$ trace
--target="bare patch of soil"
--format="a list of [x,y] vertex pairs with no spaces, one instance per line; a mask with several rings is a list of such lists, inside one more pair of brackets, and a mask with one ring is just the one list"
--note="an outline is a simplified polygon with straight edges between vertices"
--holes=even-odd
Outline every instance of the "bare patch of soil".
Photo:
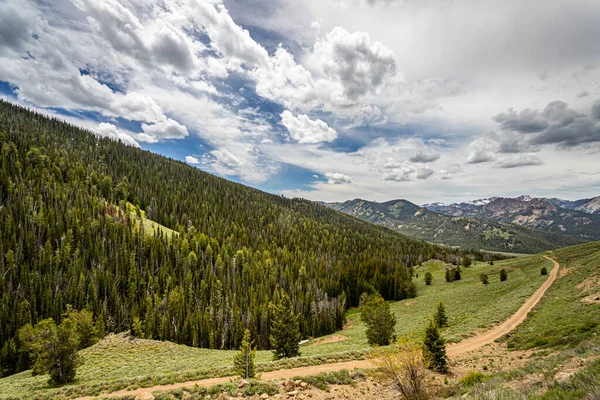
[[324,344],[340,342],[344,341],[348,339],[346,336],[334,334],[323,338],[320,338],[316,339],[305,347],[311,347]]
[[581,290],[583,292],[591,290],[598,286],[600,286],[600,280],[597,276],[593,275],[585,279],[584,281],[577,285],[577,288]]
[[598,293],[586,296],[580,300],[585,303],[596,304],[600,304],[600,292],[598,292]]

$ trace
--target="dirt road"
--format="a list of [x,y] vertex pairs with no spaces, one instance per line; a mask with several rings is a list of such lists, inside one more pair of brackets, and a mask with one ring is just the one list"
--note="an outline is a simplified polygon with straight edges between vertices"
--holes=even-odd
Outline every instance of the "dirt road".
[[464,340],[456,344],[447,347],[447,352],[448,356],[452,356],[472,351],[492,342],[508,333],[514,329],[526,319],[527,315],[539,301],[556,278],[559,268],[559,263],[551,258],[545,256],[543,257],[553,262],[554,266],[547,280],[536,290],[532,296],[528,298],[522,306],[518,309],[516,313],[499,325],[487,331]]
[[[464,340],[456,344],[447,347],[447,353],[449,357],[455,356],[475,350],[488,344],[510,332],[525,320],[528,314],[539,301],[556,278],[559,268],[559,263],[549,257],[543,256],[554,263],[554,267],[550,273],[548,278],[525,302],[512,316],[499,325],[487,331]],[[352,361],[279,370],[262,373],[262,380],[283,379],[290,378],[297,376],[315,375],[323,372],[338,371],[343,369],[350,370],[357,368],[370,368],[374,367],[369,359]],[[125,389],[101,396],[110,397],[135,396],[161,390],[172,390],[186,387],[201,386],[208,387],[216,384],[229,382],[233,377],[223,377],[184,382],[129,390]],[[90,400],[96,398],[87,396],[75,400]]]

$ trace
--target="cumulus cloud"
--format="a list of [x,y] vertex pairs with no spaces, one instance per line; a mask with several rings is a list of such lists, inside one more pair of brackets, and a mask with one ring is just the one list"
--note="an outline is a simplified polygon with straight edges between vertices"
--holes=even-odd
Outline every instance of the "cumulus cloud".
[[125,144],[136,147],[139,147],[139,145],[134,138],[123,130],[119,128],[112,124],[103,122],[99,124],[93,131],[102,137],[106,137],[114,140],[123,142]]
[[325,173],[326,178],[328,178],[328,184],[347,184],[352,183],[352,178],[342,173],[326,172],[328,173]]
[[439,152],[428,149],[422,148],[418,148],[415,153],[410,156],[409,161],[416,163],[427,163],[432,162],[438,160],[441,156]]
[[498,163],[499,168],[514,168],[526,166],[536,166],[543,165],[543,163],[539,156],[532,154],[519,154],[505,159]]
[[189,155],[185,157],[185,160],[187,163],[195,165],[196,164],[200,164],[200,159],[199,161],[196,157]]
[[[593,104],[590,115],[581,113],[569,107],[567,103],[560,101],[552,101],[542,110],[526,109],[518,113],[512,109],[507,112],[495,116],[494,120],[499,123],[503,131],[512,132],[524,135],[525,139],[518,136],[512,136],[516,141],[524,140],[529,146],[552,144],[565,148],[572,147],[587,143],[600,142],[600,125],[598,119],[599,108],[598,103]],[[528,147],[522,146],[522,142],[519,148],[523,151],[530,151]]]
[[344,89],[344,93],[352,99],[370,92],[375,92],[382,87],[388,78],[396,74],[396,58],[393,52],[380,42],[372,42],[368,34],[364,32],[355,32],[351,33],[341,27],[336,27],[316,42],[311,57],[317,67],[331,79],[340,82]]
[[[397,166],[390,171],[386,172],[382,175],[382,181],[388,181],[405,182],[413,180],[413,176],[417,168],[407,164]],[[425,179],[424,177],[420,179]]]
[[470,164],[477,164],[492,161],[495,159],[495,154],[497,147],[497,143],[493,142],[486,138],[478,138],[468,145],[468,149],[467,162]]
[[172,119],[166,118],[167,119],[150,124],[142,124],[141,127],[144,133],[150,136],[159,138],[164,139],[180,139],[188,136],[189,134],[187,128],[183,125]]
[[288,130],[292,138],[302,144],[312,144],[324,142],[331,142],[337,138],[337,132],[331,128],[323,121],[319,119],[315,120],[311,120],[307,115],[300,114],[296,117],[286,109],[281,115],[281,122]]
[[428,167],[420,167],[422,168],[418,168],[417,171],[416,178],[419,179],[427,179],[433,175],[434,174],[434,170]]

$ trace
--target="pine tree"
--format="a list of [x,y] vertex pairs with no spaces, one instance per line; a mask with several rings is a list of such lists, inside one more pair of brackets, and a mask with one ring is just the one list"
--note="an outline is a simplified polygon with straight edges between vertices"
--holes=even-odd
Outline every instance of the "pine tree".
[[434,316],[434,321],[439,328],[443,328],[443,327],[447,326],[447,318],[444,305],[443,302],[439,302],[436,313]]
[[451,282],[452,277],[451,274],[450,270],[448,269],[446,269],[445,274],[445,278],[446,282]]
[[295,357],[300,355],[299,346],[299,342],[301,338],[299,327],[298,315],[294,314],[290,298],[285,292],[276,303],[271,303],[270,309],[272,314],[271,327],[270,342],[274,352],[274,359]]
[[507,280],[507,273],[505,269],[501,269],[499,275],[501,283]]
[[22,350],[29,352],[31,357],[34,361],[33,371],[37,374],[47,373],[50,375],[49,384],[62,384],[71,382],[75,379],[77,365],[80,365],[81,361],[77,353],[79,345],[75,324],[69,318],[65,318],[58,327],[51,318],[39,322],[34,328],[29,324],[20,329],[19,334],[19,339],[22,346]]
[[394,336],[394,330],[396,322],[396,318],[391,312],[388,303],[379,295],[369,296],[369,298],[361,310],[361,321],[367,325],[366,335],[369,344],[373,346],[375,345],[384,346],[390,344]]
[[428,368],[438,372],[445,373],[448,369],[447,362],[448,364],[445,347],[445,340],[441,337],[438,326],[431,320],[425,331],[425,335],[423,343],[423,355],[428,364]]
[[480,281],[485,285],[487,285],[489,283],[488,276],[487,274],[480,274]]
[[461,280],[461,272],[460,267],[457,267],[453,269],[452,276],[452,281],[456,281]]
[[426,285],[431,285],[433,277],[431,273],[430,272],[426,272],[424,280]]
[[541,275],[546,275],[548,274],[547,269],[546,267],[542,267],[541,270]]
[[252,348],[252,344],[250,341],[250,332],[247,328],[244,333],[241,345],[238,353],[234,357],[234,368],[235,372],[243,378],[247,379],[255,377],[255,364],[254,362],[256,353],[256,349]]

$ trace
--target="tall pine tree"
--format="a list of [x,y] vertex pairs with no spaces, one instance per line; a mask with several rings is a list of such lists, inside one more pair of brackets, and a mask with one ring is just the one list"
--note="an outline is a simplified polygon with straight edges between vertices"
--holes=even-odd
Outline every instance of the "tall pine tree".
[[234,369],[236,373],[240,375],[240,377],[248,379],[255,377],[255,361],[256,349],[252,348],[252,344],[250,341],[250,331],[246,328],[239,351],[234,357]]
[[437,308],[436,314],[434,316],[434,321],[439,328],[443,328],[443,327],[447,326],[447,318],[444,305],[443,302],[439,302]]
[[361,321],[367,325],[366,335],[369,344],[382,346],[389,345],[393,339],[396,320],[395,316],[391,313],[389,305],[379,294],[375,296],[370,296],[361,310]]
[[428,364],[428,368],[438,372],[444,373],[448,371],[447,361],[448,363],[445,347],[445,341],[441,336],[438,327],[434,321],[431,320],[425,331],[425,335],[423,343],[423,355]]
[[295,357],[300,355],[299,346],[299,342],[301,338],[299,327],[298,317],[293,311],[292,303],[290,297],[284,292],[277,303],[271,303],[270,307],[271,311],[271,329],[270,342],[274,352],[274,359]]

